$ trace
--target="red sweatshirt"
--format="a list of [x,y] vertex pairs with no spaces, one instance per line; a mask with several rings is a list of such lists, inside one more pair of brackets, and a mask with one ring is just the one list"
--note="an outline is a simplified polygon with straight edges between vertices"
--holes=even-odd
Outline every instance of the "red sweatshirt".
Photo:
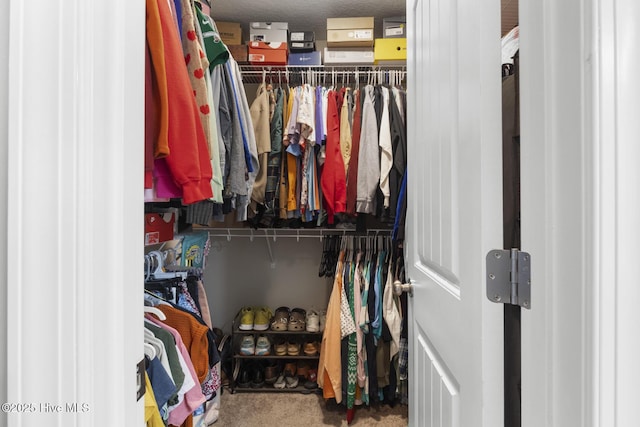
[[[161,97],[161,118],[167,117],[167,149],[156,147],[156,157],[166,156],[167,164],[176,183],[181,187],[183,194],[183,203],[188,204],[207,199],[212,197],[211,181],[212,171],[209,158],[200,154],[209,152],[198,109],[191,86],[177,29],[167,2],[163,0],[146,0],[147,12],[147,38],[151,54],[153,68],[156,75],[165,72],[167,90],[165,99]],[[161,129],[166,125],[162,122]]]
[[334,91],[329,91],[328,96],[327,125],[326,156],[321,178],[321,185],[328,217],[328,223],[333,225],[335,213],[345,212],[346,208],[346,180],[343,160],[340,149],[340,120],[338,106],[337,93]]

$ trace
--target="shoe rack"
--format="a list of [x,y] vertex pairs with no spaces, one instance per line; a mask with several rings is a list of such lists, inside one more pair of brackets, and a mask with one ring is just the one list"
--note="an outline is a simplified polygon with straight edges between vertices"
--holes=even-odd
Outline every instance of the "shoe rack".
[[[286,385],[282,388],[277,388],[272,384],[265,382],[259,387],[251,380],[249,385],[242,386],[240,379],[243,369],[250,367],[256,369],[277,363],[283,370],[285,365],[293,363],[297,365],[301,362],[306,362],[317,369],[317,364],[320,354],[319,349],[322,338],[322,332],[296,331],[276,331],[271,329],[263,330],[239,330],[239,318],[236,318],[233,323],[232,334],[233,358],[232,362],[233,374],[229,384],[232,393],[239,392],[295,392],[307,394],[318,392],[319,388],[308,388],[304,386],[305,380],[299,379],[299,385],[292,387]],[[240,353],[242,339],[249,334],[253,336],[256,343],[259,336],[263,335],[269,338],[271,346],[269,355],[249,355]],[[278,356],[275,352],[275,346],[279,341],[299,343],[299,354],[295,355],[287,354]],[[318,351],[314,356],[304,354],[304,344],[309,341],[318,342]],[[263,371],[263,380],[267,380]]]

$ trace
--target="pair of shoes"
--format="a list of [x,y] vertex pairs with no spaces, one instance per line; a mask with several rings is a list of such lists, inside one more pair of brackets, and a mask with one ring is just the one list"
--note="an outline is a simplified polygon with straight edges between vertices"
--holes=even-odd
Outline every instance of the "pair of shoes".
[[274,345],[274,349],[275,355],[280,356],[285,356],[287,355],[292,356],[296,356],[300,355],[301,347],[300,343],[292,342],[287,342],[283,340],[278,340]]
[[271,329],[275,331],[288,331],[288,322],[290,314],[290,311],[288,307],[280,307],[275,310],[275,313],[271,325]]
[[306,310],[299,308],[295,308],[291,310],[289,318],[288,327],[288,331],[305,331],[306,317]]
[[260,335],[256,341],[253,335],[247,335],[242,338],[240,349],[240,354],[245,355],[252,355],[263,356],[270,355],[271,344],[268,338],[264,335]]
[[315,356],[318,354],[320,347],[318,343],[314,341],[306,341],[304,345],[304,354],[307,356]]
[[267,307],[243,307],[240,312],[240,319],[239,330],[254,330],[263,331],[268,329],[270,321],[272,315],[271,310]]
[[319,332],[320,330],[320,318],[318,312],[312,309],[307,312],[306,319],[306,330],[309,332]]

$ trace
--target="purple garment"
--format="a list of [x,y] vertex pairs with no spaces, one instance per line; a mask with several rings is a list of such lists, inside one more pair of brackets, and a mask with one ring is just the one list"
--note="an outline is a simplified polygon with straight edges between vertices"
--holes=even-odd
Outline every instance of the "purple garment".
[[322,98],[323,86],[317,86],[316,89],[315,124],[316,145],[321,146],[324,141],[324,133],[325,135],[324,127],[322,102]]

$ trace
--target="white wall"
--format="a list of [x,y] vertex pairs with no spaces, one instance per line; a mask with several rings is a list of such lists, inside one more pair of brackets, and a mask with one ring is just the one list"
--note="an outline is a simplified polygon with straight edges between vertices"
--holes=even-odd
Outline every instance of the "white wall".
[[[7,242],[7,172],[7,159],[8,135],[7,131],[8,107],[8,67],[9,45],[9,3],[4,1],[0,3],[0,65],[0,111],[0,205],[5,206],[0,211],[0,242]],[[7,252],[9,244],[0,244],[0,270],[6,275],[0,286],[0,404],[7,401],[7,321],[6,317],[7,309],[7,287],[9,282],[6,276],[7,268]],[[0,410],[0,426],[7,426],[6,414]]]
[[252,243],[248,237],[234,237],[229,241],[225,238],[211,237],[212,247],[208,257],[204,278],[214,326],[222,328],[226,332],[230,331],[233,318],[240,308],[247,305],[267,305],[273,310],[279,306],[326,309],[333,280],[317,277],[322,251],[322,243],[316,238],[301,238],[299,242],[294,238],[277,238],[275,242],[270,241],[274,262],[273,269],[267,245],[264,237],[255,237]]

